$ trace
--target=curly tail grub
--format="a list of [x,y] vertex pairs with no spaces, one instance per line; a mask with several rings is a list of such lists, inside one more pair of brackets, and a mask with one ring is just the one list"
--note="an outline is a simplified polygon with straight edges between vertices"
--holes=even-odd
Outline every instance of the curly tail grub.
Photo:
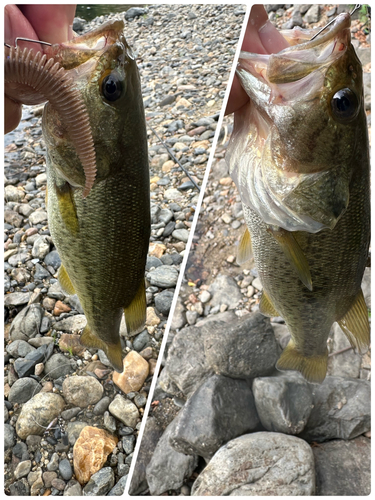
[[[4,71],[6,83],[19,84],[24,85],[50,102],[69,131],[73,144],[81,161],[85,175],[85,184],[83,192],[83,198],[88,195],[94,183],[97,172],[95,150],[88,113],[77,88],[74,87],[73,78],[67,74],[64,68],[52,58],[48,59],[46,55],[26,48],[22,50],[18,47],[5,48],[5,67]],[[10,96],[17,101],[16,96]]]

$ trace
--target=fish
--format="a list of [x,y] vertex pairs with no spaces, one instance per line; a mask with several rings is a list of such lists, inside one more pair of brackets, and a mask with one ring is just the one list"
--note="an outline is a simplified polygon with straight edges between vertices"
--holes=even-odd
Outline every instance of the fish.
[[[123,372],[123,356],[119,331],[123,313],[128,333],[138,331],[143,327],[146,317],[145,268],[151,228],[148,154],[146,126],[139,73],[134,55],[124,36],[124,24],[122,20],[110,21],[91,31],[70,41],[45,48],[43,56],[30,53],[29,49],[8,50],[8,57],[12,56],[22,78],[20,84],[11,81],[16,90],[13,98],[19,101],[49,99],[43,110],[42,129],[47,151],[46,167],[47,177],[47,209],[50,232],[62,262],[57,275],[61,286],[67,294],[77,294],[87,321],[79,341],[85,346],[103,350],[116,371]],[[45,80],[45,86],[28,83],[39,78]],[[7,69],[4,76],[15,73]]]
[[332,324],[337,321],[353,348],[362,353],[367,350],[370,340],[368,313],[361,287],[361,283],[368,257],[370,237],[370,194],[368,133],[364,105],[362,67],[351,42],[349,13],[342,13],[323,32],[312,39],[316,31],[299,29],[281,31],[289,46],[275,54],[256,54],[241,52],[236,72],[243,87],[251,100],[234,114],[234,128],[228,147],[226,157],[230,173],[240,193],[247,228],[239,243],[238,262],[244,262],[253,253],[263,290],[259,306],[260,312],[271,317],[282,316],[292,337],[275,365],[278,370],[298,370],[308,382],[320,384],[326,376],[328,356],[327,341]]

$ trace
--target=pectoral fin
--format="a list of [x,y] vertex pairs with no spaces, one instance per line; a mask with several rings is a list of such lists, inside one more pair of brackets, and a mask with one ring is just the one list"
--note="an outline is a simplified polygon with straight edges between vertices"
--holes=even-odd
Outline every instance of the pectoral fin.
[[62,187],[56,187],[56,191],[58,202],[58,208],[60,216],[64,224],[74,236],[79,232],[79,224],[77,216],[75,204],[74,203],[72,189],[69,183],[65,183]]
[[239,242],[237,254],[237,262],[240,266],[242,264],[251,258],[252,254],[251,239],[250,234],[248,228],[246,228]]
[[71,281],[63,264],[61,264],[61,265],[58,272],[58,279],[61,287],[65,293],[69,295],[73,295],[76,293],[74,289],[74,287]]
[[143,327],[146,320],[146,310],[147,306],[146,302],[145,285],[144,279],[142,279],[136,294],[132,301],[130,305],[124,308],[126,328],[128,333],[135,332],[139,330]]
[[275,317],[280,315],[273,305],[267,294],[263,290],[262,295],[260,301],[259,308],[260,312],[264,315],[270,317]]
[[123,373],[123,363],[121,343],[120,338],[116,344],[108,344],[101,340],[94,334],[92,332],[87,324],[84,329],[80,338],[80,342],[86,347],[90,347],[94,348],[101,349],[105,352],[109,360],[113,366],[118,372]]
[[366,352],[370,343],[370,328],[368,318],[368,312],[362,290],[359,291],[352,306],[345,316],[337,322],[345,334],[353,348],[355,348],[358,352],[362,354]]
[[281,228],[273,229],[269,227],[267,232],[270,232],[281,247],[287,259],[297,273],[302,283],[311,291],[313,289],[311,276],[308,262],[301,248],[292,233]]
[[327,370],[328,348],[324,354],[309,357],[302,355],[295,346],[294,342],[291,339],[282,353],[276,365],[277,370],[294,370],[299,371],[308,382],[315,383],[322,383],[325,378]]

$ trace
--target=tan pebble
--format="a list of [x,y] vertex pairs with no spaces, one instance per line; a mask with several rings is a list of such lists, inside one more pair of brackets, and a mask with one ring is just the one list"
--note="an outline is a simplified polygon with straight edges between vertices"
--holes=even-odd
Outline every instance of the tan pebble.
[[156,176],[154,176],[154,177],[150,179],[150,183],[157,183],[160,179],[160,177]]
[[220,308],[220,312],[224,312],[228,309],[228,305],[226,304],[221,304]]
[[151,347],[147,347],[141,351],[140,354],[144,359],[148,360],[152,358],[153,352],[153,351]]
[[58,300],[55,305],[54,309],[53,310],[53,314],[54,316],[58,316],[64,312],[70,312],[71,310],[71,308],[69,306]]
[[63,333],[60,338],[59,341],[59,347],[62,351],[66,352],[70,352],[77,355],[81,355],[86,349],[85,348],[80,342],[80,335],[74,334]]
[[159,258],[163,255],[166,249],[166,245],[157,243],[151,243],[149,247],[149,255],[152,256]]
[[44,368],[44,364],[42,363],[38,363],[35,367],[35,368],[34,372],[36,376],[42,375],[40,374],[43,372]]
[[121,374],[117,372],[113,372],[113,382],[126,394],[130,392],[135,392],[140,390],[149,373],[149,364],[142,356],[135,351],[131,351],[124,359],[123,364],[123,371]]
[[43,386],[41,393],[42,392],[51,392],[53,389],[53,383],[49,381],[47,381]]
[[179,107],[186,107],[188,108],[192,106],[191,102],[186,99],[182,97],[179,98],[176,105],[177,109]]
[[158,325],[161,321],[160,319],[157,315],[153,307],[147,307],[147,313],[146,322],[146,326],[154,326]]
[[158,187],[159,186],[155,183],[151,183],[150,186],[150,190],[151,192],[155,191]]
[[219,183],[222,185],[226,186],[230,186],[232,183],[233,182],[231,177],[226,177],[221,179],[220,179]]
[[56,300],[49,297],[45,297],[43,300],[42,304],[44,309],[49,310],[47,311],[51,311],[54,309],[56,302]]
[[92,360],[94,361],[98,360],[98,356],[99,355],[95,354],[92,356]]
[[178,251],[176,252],[182,252],[185,248],[186,244],[184,242],[180,241],[181,242],[178,242],[174,244],[173,243],[173,247]]
[[7,382],[4,386],[4,396],[7,397],[9,396],[10,390],[11,389],[8,383]]
[[162,172],[165,173],[169,173],[174,166],[176,164],[171,160],[169,160],[165,162],[162,167]]
[[233,255],[229,255],[226,260],[227,260],[228,263],[233,263],[235,261],[236,257]]
[[89,426],[85,426],[82,430],[73,448],[73,462],[74,472],[77,479],[81,484],[87,483],[92,475],[100,470],[106,461],[108,456],[116,446],[118,442],[118,438],[103,430]]
[[371,431],[366,431],[368,432],[364,433],[364,436],[368,438],[371,438]]

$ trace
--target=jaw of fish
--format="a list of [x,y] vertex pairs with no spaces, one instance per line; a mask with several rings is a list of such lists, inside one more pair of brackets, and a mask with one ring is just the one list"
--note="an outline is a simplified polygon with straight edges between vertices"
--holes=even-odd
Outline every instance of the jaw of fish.
[[239,78],[251,101],[250,110],[246,119],[251,121],[253,129],[248,137],[252,149],[260,151],[254,172],[248,180],[251,203],[264,218],[269,218],[268,223],[276,225],[283,220],[287,221],[282,227],[292,230],[303,230],[314,233],[326,228],[333,229],[347,208],[349,201],[349,189],[359,132],[358,121],[364,119],[361,65],[350,43],[350,14],[341,14],[331,27],[313,40],[305,40],[313,34],[300,29],[289,33],[283,32],[291,46],[276,54],[255,54],[241,52],[237,72]]

